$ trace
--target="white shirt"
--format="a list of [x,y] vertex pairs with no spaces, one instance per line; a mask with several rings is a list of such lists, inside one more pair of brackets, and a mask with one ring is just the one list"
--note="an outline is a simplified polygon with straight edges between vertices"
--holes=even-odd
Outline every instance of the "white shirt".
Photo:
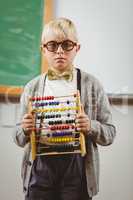
[[62,96],[71,95],[77,92],[77,76],[76,69],[74,69],[73,72],[73,80],[71,81],[62,79],[58,80],[48,80],[48,76],[46,79],[44,91],[44,96]]

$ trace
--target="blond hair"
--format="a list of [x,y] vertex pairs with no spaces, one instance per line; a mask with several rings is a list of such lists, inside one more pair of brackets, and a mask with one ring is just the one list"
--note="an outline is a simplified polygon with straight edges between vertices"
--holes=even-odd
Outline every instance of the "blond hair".
[[57,18],[59,19],[55,19],[51,21],[45,25],[42,33],[42,40],[41,38],[42,43],[44,42],[47,37],[51,32],[56,35],[59,36],[61,36],[65,38],[74,37],[72,38],[76,41],[74,42],[78,42],[77,32],[74,24],[72,21],[66,18]]

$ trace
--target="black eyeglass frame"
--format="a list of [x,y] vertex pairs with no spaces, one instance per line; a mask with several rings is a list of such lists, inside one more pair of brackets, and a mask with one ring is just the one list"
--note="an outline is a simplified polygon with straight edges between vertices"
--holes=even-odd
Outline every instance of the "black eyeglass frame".
[[[58,49],[61,44],[61,48],[65,51],[71,51],[74,47],[75,45],[76,47],[77,43],[70,40],[65,40],[61,42],[58,42],[53,40],[52,42],[52,40],[46,43],[47,44],[42,44],[41,47],[43,48],[47,48],[48,51],[52,52],[56,52]],[[55,50],[51,50],[48,48],[48,44],[52,43],[53,41],[56,45],[56,46]],[[62,45],[66,42],[70,42],[72,44],[71,48],[67,49]]]

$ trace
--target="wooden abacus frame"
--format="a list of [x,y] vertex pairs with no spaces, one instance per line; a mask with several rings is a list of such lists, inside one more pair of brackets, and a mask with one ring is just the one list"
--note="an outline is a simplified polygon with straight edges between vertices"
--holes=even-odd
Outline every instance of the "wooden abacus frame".
[[[80,143],[80,147],[81,147],[79,150],[63,152],[64,151],[56,152],[53,150],[53,151],[48,153],[48,152],[43,154],[43,153],[39,155],[49,155],[64,154],[81,153],[82,157],[83,156],[86,154],[86,150],[85,139],[84,134],[81,132],[77,132],[80,134],[79,139],[77,139]],[[36,156],[40,154],[37,154],[37,149],[36,132],[36,128],[32,130],[30,137],[31,147],[32,155],[32,159],[35,160]],[[38,112],[42,110],[36,109],[35,110],[32,106],[32,101],[36,99],[37,101],[38,99],[38,101],[42,99],[45,100],[47,99],[51,100],[52,98],[52,101],[54,97],[31,97],[33,98],[29,98],[29,104],[28,109],[29,113],[32,113],[33,115]],[[78,90],[76,95],[75,95],[77,98],[76,102],[77,108],[78,113],[82,113],[82,108],[80,98],[80,94]],[[64,136],[63,141],[76,141],[76,139],[74,138],[70,137],[70,138],[67,137],[66,139]],[[47,141],[53,142],[57,142],[55,141],[61,142],[58,138],[56,139],[50,139]],[[48,109],[43,109],[43,112],[47,112]],[[52,109],[56,110],[56,108],[51,109],[54,110]]]

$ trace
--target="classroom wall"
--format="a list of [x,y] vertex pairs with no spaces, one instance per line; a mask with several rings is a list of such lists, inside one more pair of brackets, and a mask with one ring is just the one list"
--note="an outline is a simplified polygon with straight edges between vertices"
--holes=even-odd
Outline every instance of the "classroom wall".
[[131,0],[73,0],[54,0],[54,17],[65,17],[69,18],[75,22],[78,31],[79,41],[81,45],[81,49],[77,56],[75,63],[75,65],[80,67],[86,71],[91,73],[95,75],[104,85],[105,89],[108,93],[133,93],[133,80],[132,76],[133,72],[133,66],[132,68],[133,60],[132,56],[133,48],[133,36],[132,38],[133,30],[133,13],[132,15],[133,1]]
[[[53,14],[56,16],[65,16],[74,20],[78,26],[79,35],[82,46],[81,47],[81,55],[79,54],[76,61],[76,65],[81,67],[86,71],[90,72],[100,79],[105,87],[107,92],[132,92],[133,82],[132,76],[133,72],[131,67],[133,63],[131,56],[132,50],[132,37],[131,39],[132,27],[128,27],[132,20],[132,15],[131,11],[133,4],[131,0],[98,0],[94,1],[90,0],[66,0],[54,0],[55,9]],[[110,146],[104,147],[99,146],[100,156],[100,192],[93,200],[132,200],[133,196],[133,192],[132,188],[133,182],[133,153],[132,149],[133,143],[133,133],[132,135],[133,125],[132,121],[133,115],[133,106],[112,106],[111,108],[114,122],[117,128],[117,135],[114,144]],[[6,104],[0,103],[0,158],[1,162],[0,167],[1,168],[0,173],[1,184],[0,189],[0,199],[4,199],[23,200],[22,185],[20,173],[21,163],[23,153],[23,149],[17,146],[13,143],[12,134],[16,119],[19,113],[19,104],[10,103]],[[86,26],[86,30],[83,31],[83,25],[87,24],[88,22],[90,26]],[[107,17],[103,17],[106,13]]]

